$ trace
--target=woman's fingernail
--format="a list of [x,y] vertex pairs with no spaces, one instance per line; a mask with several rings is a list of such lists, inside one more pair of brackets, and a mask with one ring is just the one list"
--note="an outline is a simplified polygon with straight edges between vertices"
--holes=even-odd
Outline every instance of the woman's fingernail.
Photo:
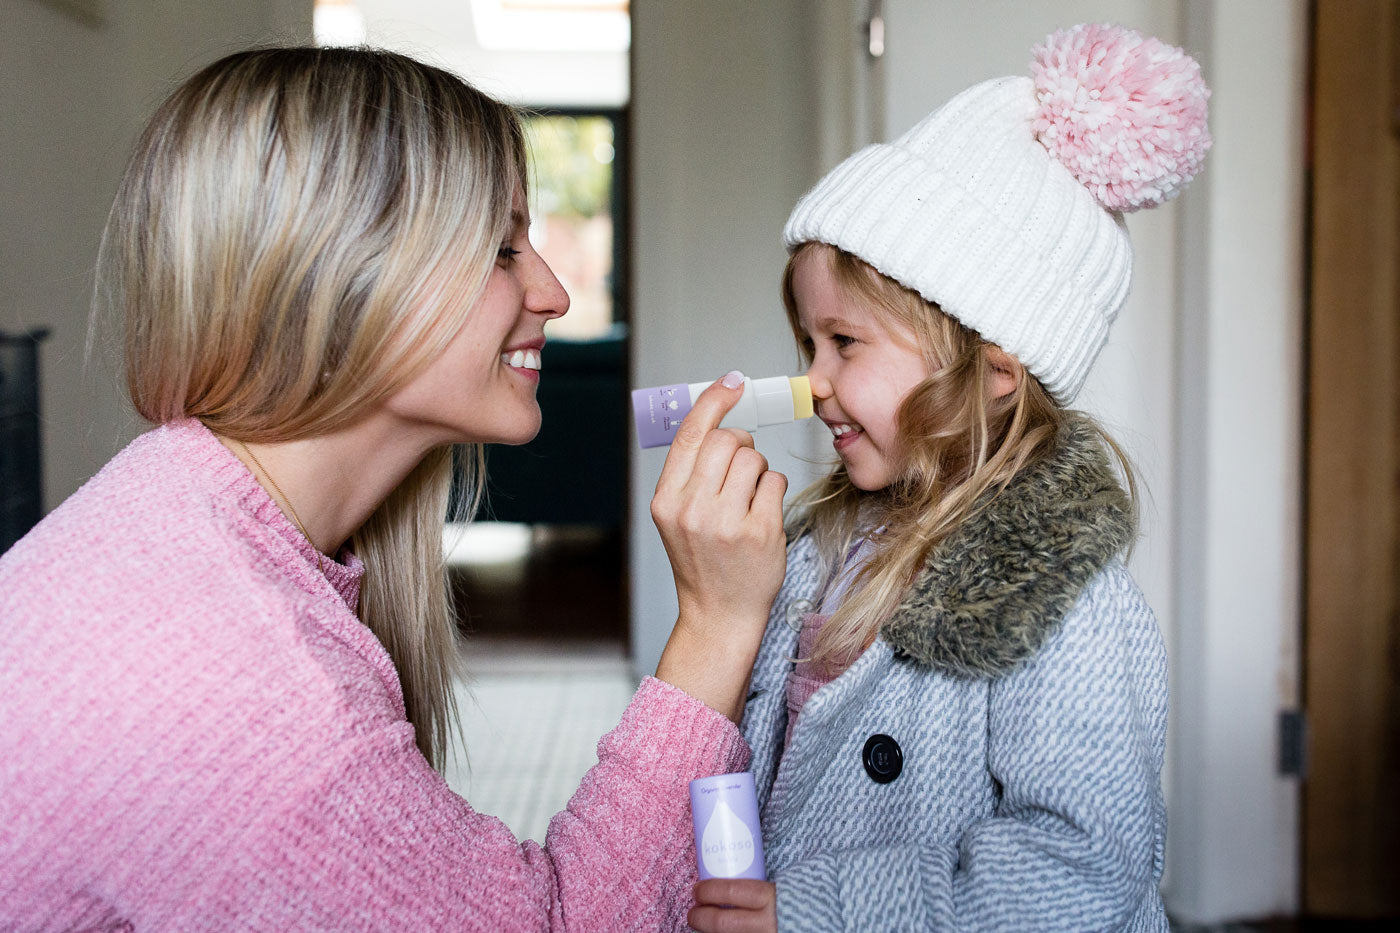
[[728,373],[719,381],[727,388],[733,389],[742,386],[745,378],[742,372],[736,370]]

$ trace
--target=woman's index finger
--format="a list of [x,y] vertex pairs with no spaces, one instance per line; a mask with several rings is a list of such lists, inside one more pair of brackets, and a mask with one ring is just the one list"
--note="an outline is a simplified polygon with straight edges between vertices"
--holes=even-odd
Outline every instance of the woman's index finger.
[[[659,489],[668,485],[668,477],[681,484],[689,477],[705,436],[719,425],[723,418],[742,396],[743,376],[736,371],[728,374],[704,390],[684,418],[677,430],[666,459],[658,485]],[[726,381],[732,382],[732,386],[725,385]]]

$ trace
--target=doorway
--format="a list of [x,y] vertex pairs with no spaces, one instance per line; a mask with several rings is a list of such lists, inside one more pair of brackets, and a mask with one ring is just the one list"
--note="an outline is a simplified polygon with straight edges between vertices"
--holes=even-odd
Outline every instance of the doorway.
[[627,109],[629,100],[630,16],[627,0],[369,0],[315,0],[315,32],[321,45],[364,45],[392,49],[444,68],[519,109],[526,134],[532,241],[571,295],[570,313],[546,324],[539,399],[544,424],[534,442],[520,447],[492,445],[487,454],[486,498],[474,521],[448,529],[445,544],[454,594],[465,613],[463,630],[475,638],[606,643],[625,657],[627,650],[626,586],[628,301]]
[[529,536],[514,578],[461,561],[454,565],[460,604],[468,607],[468,624],[474,636],[605,643],[624,653],[628,637],[625,572],[628,432],[626,423],[628,358],[626,113],[624,108],[540,108],[524,118],[530,154],[531,240],[572,296],[569,313],[546,326],[545,375],[536,394],[544,418],[538,437],[524,446],[491,445],[487,457],[487,497],[476,527],[461,529],[463,535],[501,534],[489,523],[515,523]]

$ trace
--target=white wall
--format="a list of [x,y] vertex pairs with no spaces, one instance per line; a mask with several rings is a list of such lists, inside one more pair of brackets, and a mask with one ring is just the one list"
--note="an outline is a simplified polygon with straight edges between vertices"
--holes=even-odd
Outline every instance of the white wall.
[[[705,2],[640,2],[633,4],[632,163],[634,167],[632,385],[641,386],[717,378],[735,367],[755,377],[798,372],[797,353],[777,294],[785,257],[780,231],[790,209],[816,177],[817,107],[811,25],[807,0],[709,0]],[[635,451],[632,464],[630,584],[633,658],[639,674],[652,672],[676,615],[675,596],[668,563],[649,514],[649,504],[664,458],[664,450]],[[822,427],[808,422],[762,430],[756,446],[797,487],[813,475],[797,456],[811,456]]]
[[1275,776],[1277,712],[1298,705],[1302,518],[1304,116],[1307,18],[1304,0],[1186,0],[1186,40],[1200,53],[1213,87],[1212,122],[1216,143],[1198,195],[1183,208],[1183,266],[1178,381],[1179,546],[1175,674],[1175,787],[1168,896],[1182,919],[1205,922],[1227,917],[1292,913],[1298,907],[1299,797],[1296,780]]
[[178,4],[139,0],[88,4],[100,11],[100,21],[90,24],[39,0],[0,0],[0,128],[0,298],[0,330],[17,331],[46,325],[52,334],[41,350],[41,405],[46,509],[55,507],[142,427],[123,401],[124,393],[100,355],[85,369],[84,354],[93,267],[101,232],[123,165],[145,118],[178,79],[225,52],[267,40],[310,41],[311,0],[254,0],[233,4],[216,0],[191,0]]
[[1200,62],[1213,92],[1210,123],[1217,142],[1202,174],[1177,202],[1128,217],[1136,255],[1132,292],[1077,404],[1100,418],[1131,453],[1146,487],[1141,540],[1130,565],[1160,621],[1171,654],[1172,723],[1166,780],[1170,821],[1165,897],[1174,916],[1198,922],[1287,913],[1297,907],[1297,795],[1292,781],[1274,776],[1276,713],[1296,704],[1300,528],[1301,170],[1302,0],[1186,0],[984,0],[974,3],[886,0],[887,47],[882,88],[887,137],[902,132],[941,102],[979,79],[1027,72],[1030,47],[1053,30],[1080,22],[1117,22],[1186,47]]

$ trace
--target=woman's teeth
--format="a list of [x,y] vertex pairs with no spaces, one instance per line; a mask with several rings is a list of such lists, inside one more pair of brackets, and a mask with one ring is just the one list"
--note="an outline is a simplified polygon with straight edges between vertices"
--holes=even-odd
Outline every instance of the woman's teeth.
[[858,433],[861,429],[859,426],[845,423],[833,424],[829,426],[834,436],[839,437],[849,433]]
[[501,353],[502,362],[509,366],[534,370],[541,370],[541,358],[538,352],[534,350],[515,350],[517,351]]

